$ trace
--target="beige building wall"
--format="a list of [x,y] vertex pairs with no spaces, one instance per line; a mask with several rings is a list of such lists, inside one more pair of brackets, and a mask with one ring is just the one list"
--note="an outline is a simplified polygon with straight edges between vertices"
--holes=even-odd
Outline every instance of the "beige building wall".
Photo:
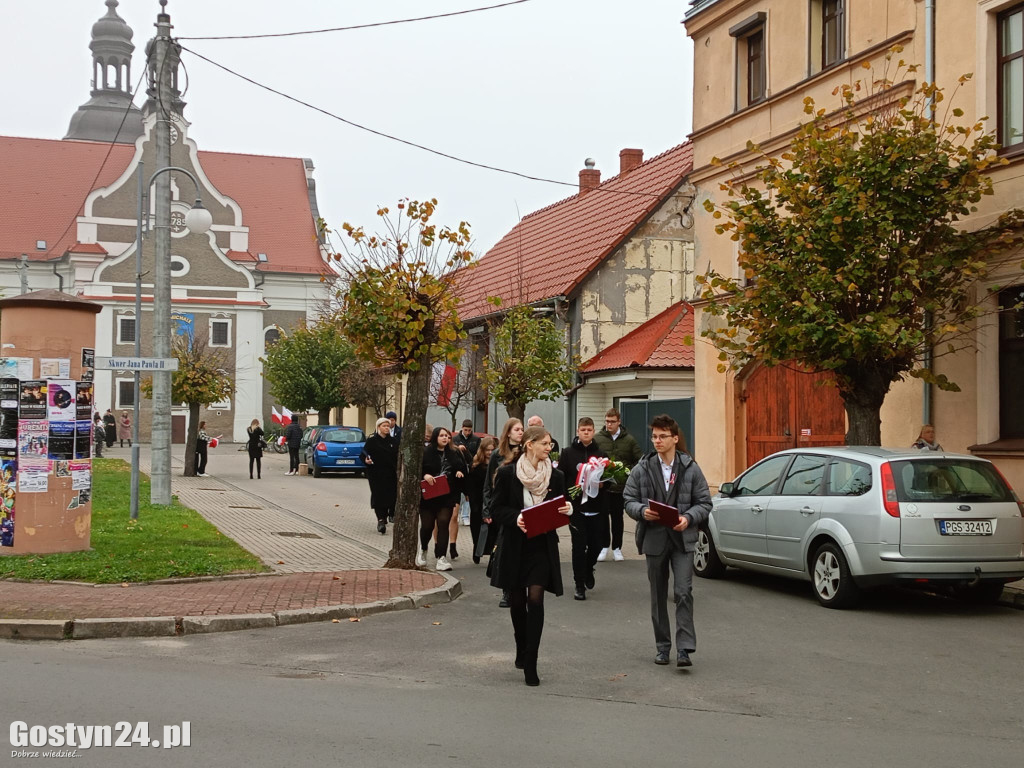
[[[910,93],[924,78],[924,3],[919,0],[846,0],[843,61],[824,72],[815,72],[812,42],[817,29],[811,0],[716,0],[696,9],[684,23],[694,43],[694,169],[691,178],[701,192],[697,202],[726,200],[718,185],[734,173],[724,167],[734,161],[751,170],[758,161],[746,148],[749,139],[771,154],[783,152],[798,125],[807,119],[803,106],[805,97],[812,96],[817,106],[832,110],[841,104],[832,92],[839,84],[855,82],[869,73],[862,65],[871,64],[877,74],[885,70],[884,56],[893,44],[905,47],[899,57],[923,67],[892,95]],[[965,113],[965,124],[992,115],[988,128],[994,131],[997,106],[995,59],[997,14],[1020,0],[939,0],[936,4],[936,81]],[[935,368],[961,386],[962,392],[935,392],[932,413],[941,442],[949,450],[966,451],[968,446],[998,440],[998,340],[992,318],[979,320],[976,346],[957,355],[936,358]],[[729,479],[744,468],[738,460],[744,435],[733,391],[734,375],[717,373],[717,350],[698,338],[696,342],[696,437],[702,465],[712,485]],[[741,42],[729,32],[757,13],[763,13],[767,63],[766,98],[751,106],[743,106],[737,59]],[[903,446],[915,439],[921,424],[923,385],[916,378],[894,384],[882,412],[882,437],[884,445]],[[1024,205],[1024,154],[992,172],[996,194],[985,199],[964,226],[982,226],[1008,207]],[[726,275],[737,275],[735,243],[715,233],[713,218],[698,213],[694,236],[701,262]],[[1017,488],[1024,487],[1024,451],[985,456],[995,459]],[[1001,272],[978,289],[977,298],[984,302],[987,289],[1024,280],[1018,266]],[[695,320],[698,335],[709,321],[698,304]],[[953,96],[959,76],[970,73],[975,76]],[[712,165],[712,158],[722,159],[722,166]],[[940,117],[948,101],[940,105]]]

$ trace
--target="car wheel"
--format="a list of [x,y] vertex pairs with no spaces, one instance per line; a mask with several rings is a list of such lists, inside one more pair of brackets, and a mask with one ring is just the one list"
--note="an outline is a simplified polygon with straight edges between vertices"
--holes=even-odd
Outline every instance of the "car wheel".
[[720,578],[725,575],[726,567],[719,557],[710,533],[706,527],[702,526],[699,529],[694,554],[693,568],[696,575],[705,578]]
[[816,598],[825,607],[838,609],[853,606],[860,596],[860,590],[853,580],[846,560],[839,547],[830,541],[821,545],[815,553],[811,570],[812,584]]
[[324,475],[321,469],[314,461],[312,471],[312,476],[315,478],[320,478]]
[[978,585],[957,587],[953,592],[957,598],[973,604],[984,605],[992,605],[998,603],[999,599],[1003,592],[1004,582],[1000,580],[983,580]]

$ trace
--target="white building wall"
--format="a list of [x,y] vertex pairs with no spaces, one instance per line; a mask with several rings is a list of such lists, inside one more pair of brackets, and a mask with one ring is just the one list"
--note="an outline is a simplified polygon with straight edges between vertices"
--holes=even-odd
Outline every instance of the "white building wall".
[[259,361],[264,347],[262,311],[256,309],[239,311],[234,317],[236,325],[236,387],[232,402],[234,412],[233,427],[233,441],[244,442],[249,438],[246,430],[253,419],[263,419],[262,410],[262,365]]

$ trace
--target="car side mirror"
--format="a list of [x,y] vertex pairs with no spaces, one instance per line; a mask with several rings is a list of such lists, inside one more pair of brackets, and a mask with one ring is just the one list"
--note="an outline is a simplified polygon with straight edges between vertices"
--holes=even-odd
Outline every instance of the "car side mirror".
[[735,485],[731,482],[726,482],[721,485],[719,489],[721,495],[727,497],[732,497],[735,490]]

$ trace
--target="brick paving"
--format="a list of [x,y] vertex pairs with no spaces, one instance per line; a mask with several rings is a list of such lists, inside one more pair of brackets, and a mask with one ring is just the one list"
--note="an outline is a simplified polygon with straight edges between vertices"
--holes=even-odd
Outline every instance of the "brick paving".
[[272,613],[276,611],[366,603],[442,586],[445,580],[438,573],[381,569],[287,574],[248,578],[222,579],[171,584],[90,586],[61,583],[53,584],[0,581],[0,617],[8,619],[34,619],[105,618],[220,615]]

